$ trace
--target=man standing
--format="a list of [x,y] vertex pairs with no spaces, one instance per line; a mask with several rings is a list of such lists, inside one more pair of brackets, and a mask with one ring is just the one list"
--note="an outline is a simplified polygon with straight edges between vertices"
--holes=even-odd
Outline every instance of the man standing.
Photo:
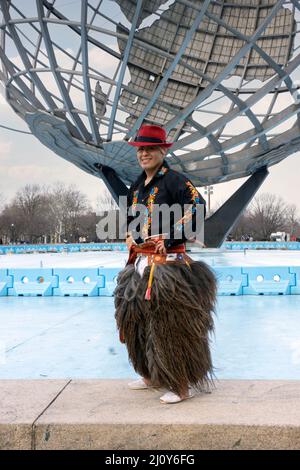
[[[212,313],[214,309],[216,297],[216,282],[214,274],[205,263],[194,261],[186,255],[184,242],[197,230],[197,210],[205,208],[205,202],[191,182],[183,175],[169,168],[165,158],[168,149],[173,144],[166,141],[166,132],[162,127],[154,125],[143,125],[136,138],[130,145],[137,147],[137,156],[138,162],[143,171],[139,177],[130,187],[128,198],[129,211],[127,221],[128,232],[126,242],[129,249],[129,258],[126,268],[119,274],[115,295],[116,319],[121,341],[126,343],[130,361],[142,378],[129,384],[130,389],[146,389],[150,387],[163,387],[169,390],[160,399],[162,403],[176,403],[194,396],[193,388],[202,389],[210,383],[213,371],[209,346],[209,334],[213,329]],[[169,211],[168,221],[155,216],[155,209],[164,205],[180,208],[180,215]],[[138,214],[140,223],[136,225]]]

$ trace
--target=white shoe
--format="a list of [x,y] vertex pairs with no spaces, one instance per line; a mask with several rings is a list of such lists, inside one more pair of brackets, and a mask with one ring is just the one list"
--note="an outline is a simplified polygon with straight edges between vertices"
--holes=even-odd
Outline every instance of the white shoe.
[[190,398],[192,398],[195,396],[195,392],[191,389],[189,389],[188,394],[186,397],[182,398],[178,395],[173,392],[170,391],[166,393],[161,397],[160,398],[161,403],[166,404],[171,404],[180,402]]
[[128,385],[129,389],[134,390],[139,390],[151,388],[151,385],[147,385],[142,378],[140,378],[132,382],[128,383]]

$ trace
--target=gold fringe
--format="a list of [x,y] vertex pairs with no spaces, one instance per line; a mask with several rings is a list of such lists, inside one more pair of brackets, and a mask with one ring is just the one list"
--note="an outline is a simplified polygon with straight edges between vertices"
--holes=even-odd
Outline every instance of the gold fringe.
[[152,262],[151,268],[149,276],[147,288],[145,296],[145,300],[151,300],[151,292],[153,280],[154,274],[155,264],[156,263]]

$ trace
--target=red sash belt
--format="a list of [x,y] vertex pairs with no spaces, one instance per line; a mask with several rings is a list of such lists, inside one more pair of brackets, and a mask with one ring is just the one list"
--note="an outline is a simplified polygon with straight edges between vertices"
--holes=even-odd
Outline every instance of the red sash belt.
[[[132,245],[130,250],[127,265],[134,264],[138,255],[143,255],[148,256],[148,264],[151,268],[149,275],[148,283],[147,288],[145,295],[145,300],[151,300],[151,292],[155,266],[157,264],[163,264],[184,263],[190,267],[190,263],[192,260],[186,253],[185,244],[181,244],[167,249],[167,254],[163,254],[155,253],[156,243],[152,241],[146,242],[137,245],[135,244]],[[168,259],[168,254],[181,254],[183,255],[173,260]],[[122,330],[121,329],[119,333],[120,337],[120,341],[124,344],[125,340]]]
[[[130,251],[128,260],[126,265],[134,264],[138,255],[142,255],[147,256],[148,260],[148,266],[151,266],[149,277],[147,290],[145,296],[145,300],[150,300],[151,296],[151,291],[154,274],[155,265],[160,264],[173,264],[184,263],[190,267],[191,258],[186,254],[185,244],[181,244],[167,249],[167,253],[165,254],[155,253],[156,243],[151,241],[136,245],[132,245]],[[180,256],[172,257],[167,255],[177,254]]]
[[[167,255],[155,253],[156,244],[153,242],[145,242],[141,244],[133,244],[130,249],[128,261],[127,260],[127,265],[134,264],[136,259],[139,254],[148,256],[148,260],[151,257],[152,262],[160,264],[165,262]],[[181,244],[167,249],[167,254],[177,254],[186,253],[185,244]]]

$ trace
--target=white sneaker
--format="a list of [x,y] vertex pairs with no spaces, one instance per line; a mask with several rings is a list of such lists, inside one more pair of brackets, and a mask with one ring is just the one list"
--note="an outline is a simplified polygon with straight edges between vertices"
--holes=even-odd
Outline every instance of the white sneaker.
[[151,385],[147,385],[144,381],[143,378],[140,378],[132,382],[128,383],[129,390],[130,389],[135,390],[139,390],[151,388]]
[[180,402],[190,398],[192,398],[195,396],[195,392],[191,389],[189,389],[188,394],[189,395],[184,398],[182,398],[178,395],[173,392],[170,391],[166,393],[161,397],[160,398],[161,403],[166,404],[171,404]]

